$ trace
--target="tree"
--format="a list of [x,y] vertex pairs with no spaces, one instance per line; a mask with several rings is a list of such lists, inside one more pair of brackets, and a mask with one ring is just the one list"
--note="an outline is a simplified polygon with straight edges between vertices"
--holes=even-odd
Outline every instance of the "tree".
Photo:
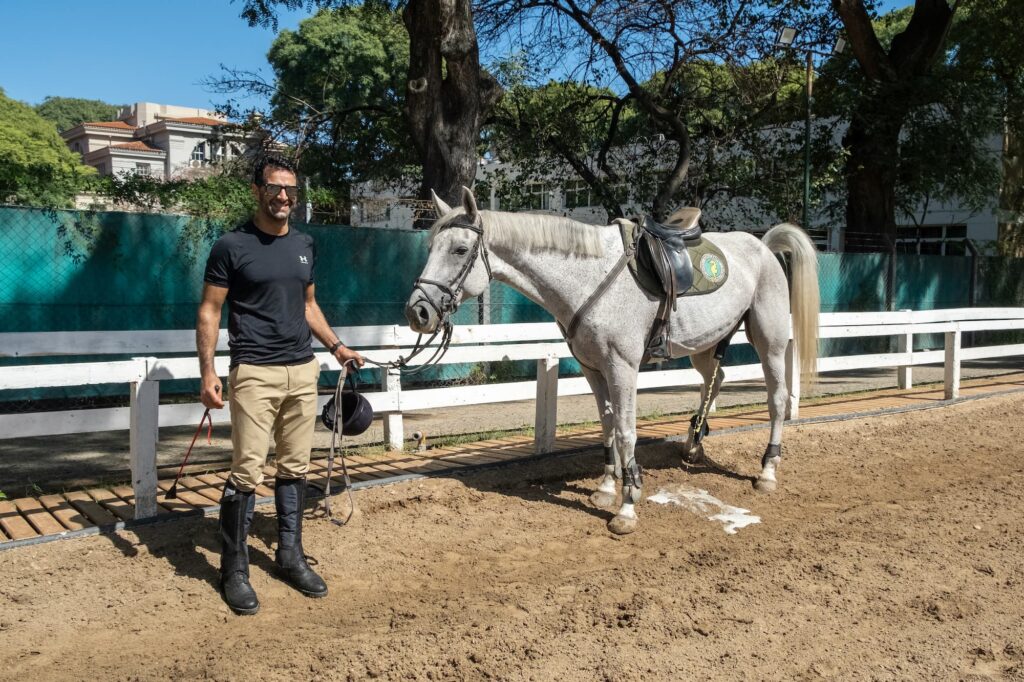
[[965,18],[955,24],[951,32],[951,39],[957,46],[955,58],[963,72],[974,74],[974,79],[989,87],[985,97],[992,102],[1003,141],[999,196],[998,243],[1004,253],[1019,257],[1024,255],[1024,55],[1013,38],[1024,24],[1024,3],[1007,0],[969,0],[964,7]]
[[275,138],[290,145],[305,174],[324,190],[332,190],[331,203],[349,206],[351,184],[369,181],[390,181],[407,176],[417,157],[402,104],[408,63],[408,37],[400,15],[377,3],[326,9],[301,22],[297,31],[283,30],[273,42],[267,57],[276,77],[271,83],[250,72],[228,71],[226,77],[207,82],[220,92],[255,94],[267,96],[272,107],[257,119],[259,126],[270,129]]
[[59,132],[64,132],[84,122],[107,121],[116,120],[118,112],[121,107],[97,100],[48,96],[43,102],[35,106],[36,113],[55,124]]
[[[389,0],[366,0],[365,5],[373,4],[391,10],[400,10],[409,36],[409,64],[404,86],[405,112],[423,171],[420,192],[421,198],[427,199],[432,188],[450,204],[458,200],[460,186],[473,184],[477,158],[476,148],[482,123],[501,94],[495,79],[480,68],[478,47],[469,0],[412,0],[393,2]],[[243,0],[242,16],[252,25],[276,26],[275,8],[280,6],[292,9],[309,6],[338,7],[357,4],[346,0]]]
[[[574,82],[550,82],[537,88],[511,80],[505,84],[505,95],[494,111],[488,135],[489,150],[504,160],[514,162],[516,178],[496,177],[490,180],[499,184],[501,196],[509,198],[533,184],[574,175],[586,182],[598,202],[611,217],[621,217],[625,197],[619,186],[621,181],[615,152],[623,148],[630,134],[616,135],[625,127],[619,124],[619,119],[636,115],[629,107],[621,107],[619,98],[609,90]],[[512,79],[518,69],[512,64]],[[512,201],[525,199],[520,195]]]
[[931,70],[944,54],[947,37],[960,0],[916,0],[911,16],[904,29],[896,34],[887,48],[883,46],[863,0],[831,0],[833,8],[842,22],[863,80],[863,86],[850,111],[850,121],[843,142],[848,151],[845,169],[847,191],[846,226],[848,231],[871,233],[895,239],[896,189],[898,177],[898,154],[901,130],[911,112],[933,102],[929,78]]
[[57,208],[70,206],[83,178],[95,172],[92,168],[83,165],[77,155],[69,150],[52,123],[42,118],[28,105],[8,98],[0,88],[0,202]]
[[[638,208],[647,211],[677,156],[677,145],[653,131],[657,128],[629,95],[616,95],[612,90],[572,81],[553,81],[534,88],[523,82],[523,66],[514,63],[496,71],[506,79],[506,95],[496,109],[487,145],[503,160],[514,162],[518,186],[575,177],[589,185],[591,196],[613,219]],[[750,215],[762,208],[789,217],[799,214],[801,197],[798,187],[799,172],[773,174],[786,154],[796,158],[799,144],[794,145],[784,129],[792,127],[787,116],[796,110],[795,86],[787,83],[785,66],[772,60],[737,69],[713,62],[694,62],[667,88],[660,72],[642,86],[657,94],[663,107],[680,112],[692,143],[688,173],[672,196],[672,202],[720,209],[736,197],[754,197],[758,204],[749,206]],[[747,217],[746,211],[709,210],[702,219],[705,228],[726,227],[717,217],[730,220]],[[763,108],[753,120],[745,104],[760,100]],[[776,201],[776,195],[796,198],[797,204]],[[794,190],[785,193],[784,183]]]
[[[998,171],[990,146],[999,124],[991,88],[975,69],[962,64],[955,56],[961,49],[955,39],[950,39],[946,52],[951,57],[938,60],[924,79],[919,100],[904,115],[895,147],[891,152],[893,183],[894,223],[921,223],[935,203],[954,203],[964,208],[980,211],[990,204],[997,182]],[[847,55],[823,64],[816,88],[814,107],[819,120],[838,122],[845,137],[847,123],[854,118],[863,100],[865,91],[875,87],[865,78],[857,60]],[[821,129],[816,141],[817,163],[834,167],[842,164],[842,172],[830,181],[826,211],[835,221],[844,221],[849,204],[847,163],[850,152],[832,130]],[[894,11],[873,20],[874,31],[883,50],[888,50],[896,37],[905,32],[912,16],[913,7]],[[956,24],[962,24],[969,20],[962,12],[957,15]],[[884,233],[875,233],[876,239],[867,239],[866,244],[876,243]]]
[[[830,25],[798,1],[686,0],[670,3],[652,0],[478,0],[476,9],[483,37],[494,40],[516,26],[523,35],[535,34],[538,39],[526,45],[530,60],[569,73],[572,78],[598,88],[608,88],[618,96],[612,110],[634,109],[646,139],[666,140],[659,165],[669,169],[658,173],[649,209],[655,217],[664,218],[681,199],[698,200],[714,189],[707,174],[700,183],[691,182],[690,173],[696,147],[702,150],[705,173],[742,133],[772,122],[786,67],[772,59],[774,37],[782,24],[796,26],[812,36],[829,35]],[[620,138],[619,116],[610,116],[607,140]],[[773,68],[756,69],[758,62]]]

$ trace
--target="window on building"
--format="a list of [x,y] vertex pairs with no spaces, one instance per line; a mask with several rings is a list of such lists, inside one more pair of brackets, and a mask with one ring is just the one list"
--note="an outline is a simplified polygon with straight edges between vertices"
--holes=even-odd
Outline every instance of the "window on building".
[[199,142],[193,149],[191,153],[191,161],[199,161],[201,162],[206,160],[206,155],[205,142]]
[[498,204],[506,210],[513,211],[546,210],[551,210],[551,189],[542,183],[529,183],[522,186],[508,188],[502,193]]
[[[619,205],[628,205],[631,199],[629,186],[624,181],[611,186],[610,191],[613,197]],[[654,200],[652,196],[650,200]]]
[[146,163],[135,163],[135,174],[141,176],[146,177],[150,177],[152,174],[152,169],[150,164]]
[[594,205],[592,198],[590,186],[585,182],[580,180],[567,183],[563,189],[563,208],[568,209],[583,208],[590,207]]
[[896,237],[896,243],[897,251],[901,253],[928,255],[965,255],[966,247],[964,243],[967,233],[966,225],[957,224],[954,225],[899,226]]
[[529,204],[529,210],[549,210],[551,207],[551,200],[552,190],[547,186],[540,183],[531,183],[527,188]]
[[491,187],[489,181],[477,181],[474,185],[472,189],[478,205],[480,209],[491,209]]

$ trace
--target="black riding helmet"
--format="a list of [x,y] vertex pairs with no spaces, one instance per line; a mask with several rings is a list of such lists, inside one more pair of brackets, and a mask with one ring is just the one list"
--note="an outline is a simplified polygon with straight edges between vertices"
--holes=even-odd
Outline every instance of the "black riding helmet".
[[[374,413],[369,401],[356,390],[354,373],[349,372],[347,377],[351,379],[351,390],[343,390],[340,395],[342,417],[339,430],[342,435],[349,436],[355,436],[364,433],[373,421]],[[334,396],[325,404],[321,416],[322,423],[330,430],[334,431],[337,411],[335,397]]]

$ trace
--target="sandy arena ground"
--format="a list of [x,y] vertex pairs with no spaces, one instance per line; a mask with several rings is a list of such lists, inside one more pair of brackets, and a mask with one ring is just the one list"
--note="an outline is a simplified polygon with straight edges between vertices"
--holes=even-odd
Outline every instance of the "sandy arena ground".
[[681,485],[705,489],[724,502],[751,510],[763,520],[728,536],[720,525],[680,507],[644,502],[639,532],[615,538],[604,528],[609,515],[586,504],[601,465],[599,453],[455,478],[436,479],[362,491],[357,496],[360,512],[351,526],[340,529],[319,518],[307,522],[306,546],[331,586],[325,600],[307,600],[271,576],[274,521],[261,507],[253,541],[252,581],[262,600],[262,612],[249,618],[232,616],[216,592],[215,519],[158,524],[135,532],[46,544],[0,553],[0,667],[6,679],[181,680],[511,679],[515,680],[1024,679],[1024,398],[1020,393],[926,411],[787,429],[780,491],[765,497],[751,488],[767,433],[763,430],[712,437],[707,450],[724,470],[679,468],[676,444],[641,447],[638,458],[646,468],[646,494]]

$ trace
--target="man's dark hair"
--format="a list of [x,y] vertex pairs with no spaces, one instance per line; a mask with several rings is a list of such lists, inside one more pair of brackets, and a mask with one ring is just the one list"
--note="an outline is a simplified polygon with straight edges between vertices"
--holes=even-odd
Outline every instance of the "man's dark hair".
[[264,173],[267,168],[272,168],[284,170],[291,172],[297,176],[297,171],[295,166],[290,160],[279,154],[269,154],[260,157],[255,163],[253,173],[253,183],[257,185],[262,185],[266,182]]

